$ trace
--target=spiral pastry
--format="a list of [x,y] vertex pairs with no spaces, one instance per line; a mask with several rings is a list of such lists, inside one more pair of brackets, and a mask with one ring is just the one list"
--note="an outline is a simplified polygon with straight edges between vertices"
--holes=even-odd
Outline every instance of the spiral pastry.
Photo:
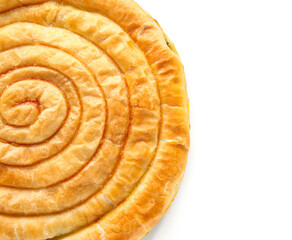
[[119,240],[140,239],[155,225],[166,211],[174,197],[184,172],[189,145],[189,116],[184,71],[176,50],[156,22],[135,3],[131,0],[63,0],[57,1],[35,0],[0,0],[0,236],[1,240],[82,239]]

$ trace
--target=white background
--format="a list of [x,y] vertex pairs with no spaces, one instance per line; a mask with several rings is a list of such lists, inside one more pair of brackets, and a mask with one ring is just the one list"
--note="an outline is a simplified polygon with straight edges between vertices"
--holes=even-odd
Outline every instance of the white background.
[[157,20],[175,44],[185,66],[190,101],[191,121],[192,126],[191,133],[192,144],[185,176],[177,196],[168,212],[158,225],[143,240],[267,240],[292,240],[292,1],[273,0],[138,0],[136,1]]

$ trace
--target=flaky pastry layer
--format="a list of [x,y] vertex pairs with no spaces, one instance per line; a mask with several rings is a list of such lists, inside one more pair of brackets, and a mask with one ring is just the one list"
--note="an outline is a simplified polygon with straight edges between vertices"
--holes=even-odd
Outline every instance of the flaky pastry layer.
[[183,67],[175,48],[154,19],[131,0],[64,0],[56,1],[34,0],[0,0],[0,188],[0,240],[22,239],[31,240],[51,239],[102,240],[134,240],[142,238],[160,219],[170,206],[184,173],[189,147],[189,116],[185,77]]

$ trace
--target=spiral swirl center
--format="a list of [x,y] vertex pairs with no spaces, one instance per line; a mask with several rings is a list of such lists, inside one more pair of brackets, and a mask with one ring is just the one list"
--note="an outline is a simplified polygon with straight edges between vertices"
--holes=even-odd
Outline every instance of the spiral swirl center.
[[[0,111],[6,127],[0,128],[0,135],[9,141],[15,141],[28,144],[42,141],[54,134],[62,124],[67,114],[67,103],[61,91],[53,84],[40,80],[23,80],[12,84],[5,89],[0,98]],[[14,132],[14,134],[7,134],[7,126],[14,127],[28,127],[27,131]]]

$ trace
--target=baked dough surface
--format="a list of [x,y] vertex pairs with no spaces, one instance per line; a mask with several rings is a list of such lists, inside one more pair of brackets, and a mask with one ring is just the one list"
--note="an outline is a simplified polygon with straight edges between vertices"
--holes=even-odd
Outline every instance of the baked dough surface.
[[189,146],[189,117],[185,78],[182,64],[174,47],[156,22],[132,0],[70,0],[56,1],[34,0],[0,0],[0,188],[0,240],[74,239],[79,240],[140,240],[160,219],[170,206],[184,173]]

